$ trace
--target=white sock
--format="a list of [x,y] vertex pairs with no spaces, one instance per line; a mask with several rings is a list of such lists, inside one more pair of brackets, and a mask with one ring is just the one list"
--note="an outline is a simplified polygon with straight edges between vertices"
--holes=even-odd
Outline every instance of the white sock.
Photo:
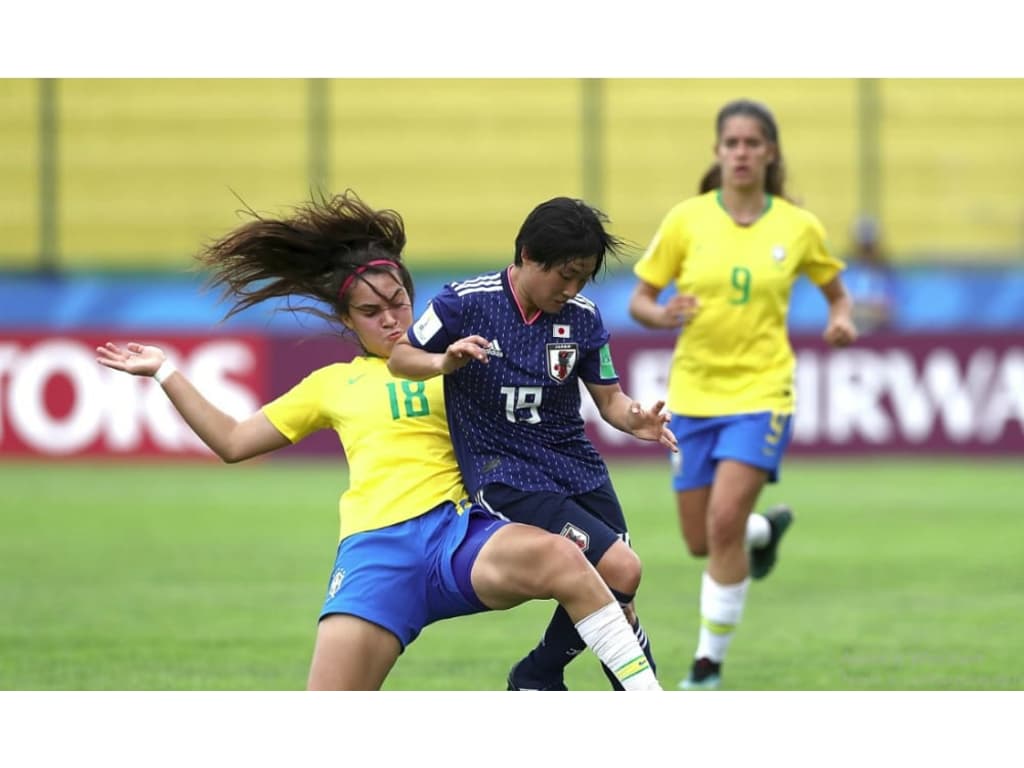
[[579,621],[575,626],[584,642],[615,675],[625,690],[662,690],[637,639],[618,602],[614,601]]
[[745,537],[745,543],[747,549],[762,547],[769,542],[771,534],[771,527],[767,518],[763,515],[755,512],[750,514],[747,521]]
[[741,617],[750,580],[749,578],[737,584],[727,585],[718,584],[705,571],[702,578],[701,601],[701,626],[698,645],[695,658],[706,657],[716,662],[722,662]]

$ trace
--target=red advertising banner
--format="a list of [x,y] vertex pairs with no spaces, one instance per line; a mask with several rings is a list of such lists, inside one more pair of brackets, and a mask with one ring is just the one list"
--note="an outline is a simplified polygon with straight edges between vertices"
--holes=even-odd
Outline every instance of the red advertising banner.
[[[878,453],[1024,454],[1024,336],[994,335],[872,336],[845,350],[833,350],[814,338],[796,338],[798,402],[791,453],[827,455]],[[19,334],[0,336],[0,457],[154,457],[211,458],[211,454],[184,424],[154,381],[108,370],[95,362],[94,348],[109,338],[90,334]],[[227,412],[243,418],[319,366],[352,358],[353,346],[332,338],[314,338],[167,334],[138,340],[162,346],[202,392]],[[625,391],[646,404],[664,397],[674,339],[671,334],[637,333],[612,336],[614,361]],[[583,394],[583,412],[589,435],[605,457],[661,458],[663,450],[619,432],[602,421],[587,394]],[[336,435],[323,432],[286,451],[282,455],[341,454]]]
[[[793,341],[797,357],[797,403],[791,454],[933,453],[968,454],[1024,453],[1024,338],[1020,335],[917,335],[870,336],[847,349],[832,349],[816,338],[798,337]],[[665,396],[674,338],[668,334],[623,334],[612,337],[613,356],[625,392],[647,404]],[[604,456],[643,456],[662,452],[619,433],[602,421],[586,397],[583,405],[590,435]]]
[[[97,364],[94,348],[108,340],[123,343],[119,338],[79,334],[59,335],[16,334],[0,336],[0,457],[141,456],[212,458],[212,453],[191,433],[152,378],[129,376]],[[162,348],[168,355],[212,401],[227,412],[242,418],[250,414],[266,399],[268,391],[269,344],[262,338],[168,335],[136,339]]]

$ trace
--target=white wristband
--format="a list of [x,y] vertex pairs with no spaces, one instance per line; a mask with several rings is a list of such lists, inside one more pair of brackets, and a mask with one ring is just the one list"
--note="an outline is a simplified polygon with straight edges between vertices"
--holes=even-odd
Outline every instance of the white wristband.
[[177,370],[173,363],[169,359],[165,359],[164,361],[153,375],[156,382],[162,386],[166,379],[170,376]]

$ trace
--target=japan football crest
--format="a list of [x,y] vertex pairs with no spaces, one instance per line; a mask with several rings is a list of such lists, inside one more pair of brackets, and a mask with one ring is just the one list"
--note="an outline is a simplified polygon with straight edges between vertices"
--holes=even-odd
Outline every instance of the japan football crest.
[[561,382],[566,380],[574,369],[578,358],[578,345],[574,343],[551,343],[546,345],[547,361],[547,371],[549,376],[556,381]]
[[590,538],[588,533],[577,527],[571,523],[566,523],[561,531],[561,535],[565,537],[574,543],[584,552],[588,551]]

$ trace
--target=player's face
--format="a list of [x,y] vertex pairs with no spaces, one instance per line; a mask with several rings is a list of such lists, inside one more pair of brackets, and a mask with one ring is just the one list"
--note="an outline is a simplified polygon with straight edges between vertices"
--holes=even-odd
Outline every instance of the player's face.
[[546,313],[557,314],[567,302],[581,292],[593,275],[597,265],[597,256],[578,257],[545,270],[541,265],[529,259],[528,255],[524,255],[521,288],[525,298],[533,309],[538,309]]
[[720,137],[715,149],[717,158],[722,170],[723,186],[738,188],[763,188],[767,167],[775,158],[775,146],[764,137],[760,121],[754,117],[740,114],[725,119]]
[[412,323],[412,307],[410,297],[397,276],[388,272],[364,275],[362,280],[356,280],[350,290],[348,313],[344,319],[345,325],[357,335],[363,347],[368,353],[380,357],[388,357],[395,343]]

